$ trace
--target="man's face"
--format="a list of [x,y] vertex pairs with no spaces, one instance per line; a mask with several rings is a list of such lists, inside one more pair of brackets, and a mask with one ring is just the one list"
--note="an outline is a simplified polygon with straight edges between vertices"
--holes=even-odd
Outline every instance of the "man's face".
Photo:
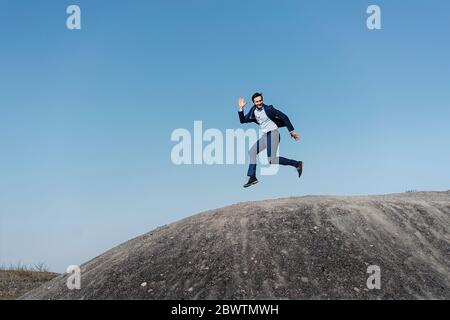
[[263,100],[262,96],[257,96],[259,97],[256,97],[253,101],[255,105],[259,108],[261,108],[263,104]]

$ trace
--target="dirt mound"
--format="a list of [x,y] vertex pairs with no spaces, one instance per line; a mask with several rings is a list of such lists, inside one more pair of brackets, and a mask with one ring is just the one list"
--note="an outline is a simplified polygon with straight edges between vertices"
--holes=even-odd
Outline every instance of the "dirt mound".
[[[410,193],[375,196],[309,196],[241,203],[205,212],[159,228],[120,245],[81,266],[81,290],[69,290],[66,285],[67,275],[61,275],[37,289],[25,294],[22,299],[445,299],[450,299],[450,192],[412,192]],[[379,266],[381,289],[368,289],[368,266]]]

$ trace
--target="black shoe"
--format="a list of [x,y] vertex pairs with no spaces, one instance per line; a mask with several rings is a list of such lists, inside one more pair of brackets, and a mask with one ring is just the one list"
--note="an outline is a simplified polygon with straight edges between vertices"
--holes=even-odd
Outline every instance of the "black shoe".
[[256,177],[249,177],[249,178],[248,182],[242,187],[246,188],[257,183],[258,183],[258,181]]
[[300,178],[302,174],[303,170],[303,161],[299,161],[299,164],[297,168],[298,173],[298,177]]

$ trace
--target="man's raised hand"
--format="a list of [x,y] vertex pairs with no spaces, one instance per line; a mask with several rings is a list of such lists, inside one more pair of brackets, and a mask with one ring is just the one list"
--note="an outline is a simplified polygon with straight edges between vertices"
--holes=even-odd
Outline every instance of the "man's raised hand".
[[246,102],[244,98],[240,97],[239,97],[238,101],[238,105],[240,110],[243,109],[246,104]]
[[290,133],[291,137],[296,140],[300,140],[300,136],[294,131],[293,131],[291,132]]

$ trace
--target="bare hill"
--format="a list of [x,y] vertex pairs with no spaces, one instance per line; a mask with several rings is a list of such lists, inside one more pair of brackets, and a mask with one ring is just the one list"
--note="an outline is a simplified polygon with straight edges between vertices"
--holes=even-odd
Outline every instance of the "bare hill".
[[[241,203],[205,212],[159,228],[115,247],[81,266],[81,290],[69,290],[66,285],[67,275],[60,275],[44,285],[24,295],[22,299],[450,299],[450,191],[444,192],[420,192],[375,196],[309,196]],[[381,274],[381,288],[369,290],[366,284],[368,277],[367,268],[372,265],[380,266]]]

